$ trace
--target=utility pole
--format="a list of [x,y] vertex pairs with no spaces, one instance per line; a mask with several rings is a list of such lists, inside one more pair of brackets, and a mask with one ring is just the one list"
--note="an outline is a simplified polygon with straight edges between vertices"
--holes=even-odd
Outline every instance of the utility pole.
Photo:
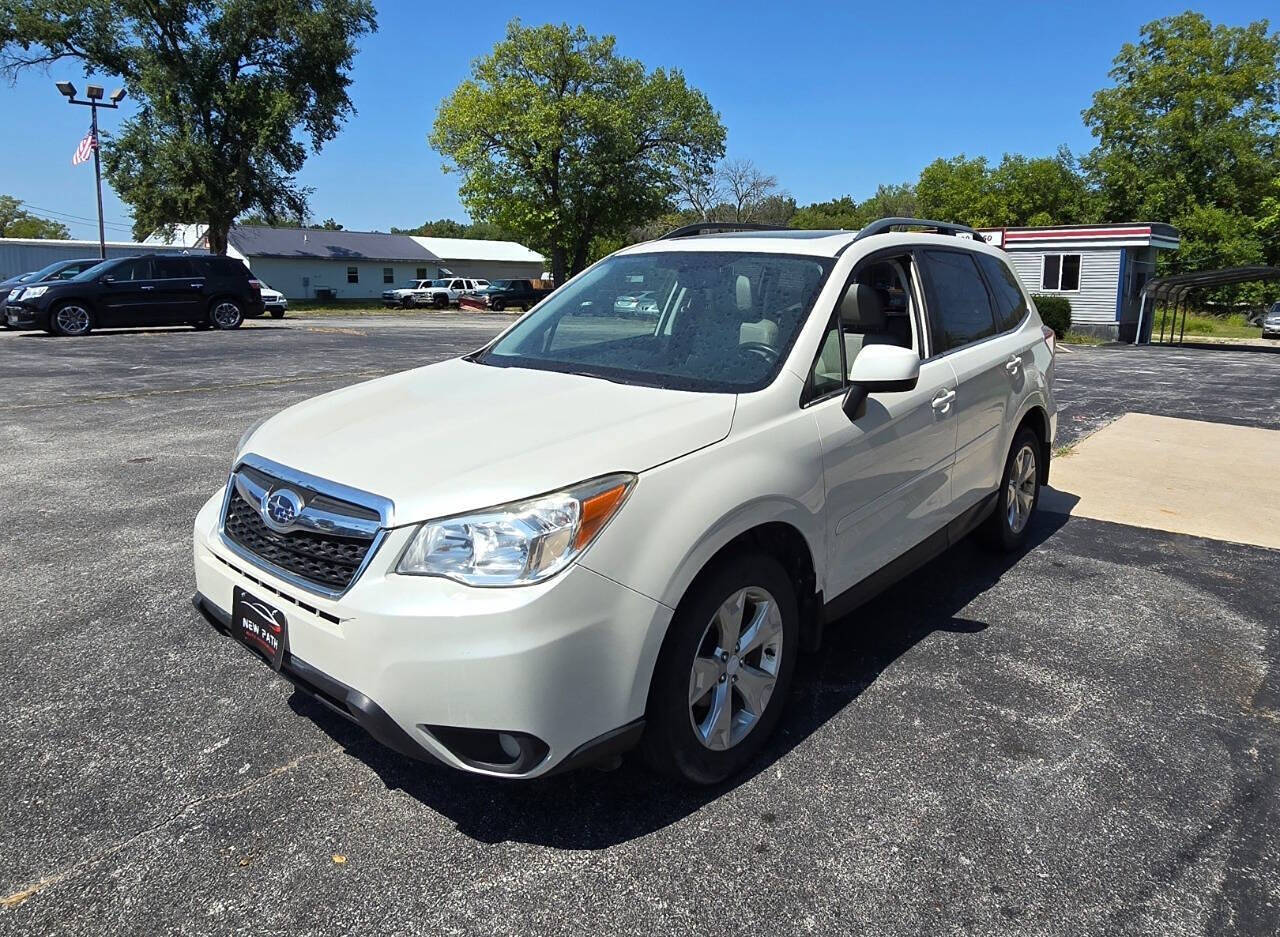
[[119,102],[125,98],[126,92],[124,88],[117,89],[110,96],[110,103],[103,103],[104,90],[102,86],[90,85],[86,87],[86,100],[77,100],[75,96],[77,91],[74,85],[67,81],[58,81],[56,86],[60,93],[67,97],[68,103],[91,107],[91,135],[94,164],[100,253],[100,259],[106,259],[100,159],[97,110],[101,107],[115,109],[119,108]]

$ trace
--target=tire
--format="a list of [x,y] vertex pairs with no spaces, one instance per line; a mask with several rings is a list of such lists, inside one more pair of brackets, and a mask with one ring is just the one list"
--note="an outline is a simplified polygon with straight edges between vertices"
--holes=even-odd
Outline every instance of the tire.
[[270,313],[271,318],[279,320],[285,317],[285,309],[272,309]]
[[89,334],[92,330],[94,323],[93,315],[86,304],[74,301],[57,304],[50,312],[49,327],[52,334],[70,337],[77,337]]
[[1040,489],[1042,450],[1039,438],[1029,429],[1023,428],[1015,437],[1006,461],[997,498],[996,508],[979,529],[981,539],[990,548],[999,552],[1011,552],[1020,548],[1024,542],[1039,499]]
[[209,308],[209,324],[216,330],[229,330],[238,329],[244,321],[244,316],[238,302],[229,297],[222,297],[211,301]]
[[491,310],[497,312],[501,312],[505,310],[505,303],[501,300],[494,300],[491,305]]
[[432,299],[432,305],[438,309],[443,309],[447,307],[449,302],[447,294],[435,294]]
[[[800,647],[798,611],[793,583],[779,562],[761,553],[737,553],[717,563],[697,579],[674,616],[657,663],[650,687],[641,751],[649,766],[659,772],[699,786],[718,783],[741,770],[761,749],[777,725],[790,688]],[[722,646],[740,627],[749,634],[756,627],[757,641],[745,654]]]
[[401,298],[400,303],[401,308],[408,309],[414,305],[413,296],[405,296]]

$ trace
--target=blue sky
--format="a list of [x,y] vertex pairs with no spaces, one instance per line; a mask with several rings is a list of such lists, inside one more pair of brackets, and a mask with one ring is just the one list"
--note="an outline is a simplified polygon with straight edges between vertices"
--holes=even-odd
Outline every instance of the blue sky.
[[[592,33],[617,35],[619,52],[653,66],[679,67],[709,98],[727,127],[729,156],[753,159],[803,204],[847,194],[865,198],[878,183],[914,180],[921,167],[940,155],[1050,154],[1062,143],[1081,153],[1092,144],[1079,116],[1094,91],[1106,85],[1109,64],[1123,42],[1135,39],[1142,23],[1187,9],[1184,4],[1155,2],[989,3],[705,3],[651,0],[644,3],[487,2],[440,7],[410,0],[385,0],[379,4],[379,32],[364,41],[354,69],[352,93],[357,112],[339,138],[310,159],[299,179],[314,190],[311,212],[317,220],[332,216],[350,229],[381,230],[442,217],[466,217],[457,197],[457,177],[441,172],[441,159],[425,143],[438,104],[502,35],[508,19],[581,23]],[[14,87],[0,86],[6,146],[0,147],[0,193],[16,195],[33,209],[61,213],[76,237],[96,238],[91,164],[71,167],[70,156],[87,127],[87,109],[65,105],[52,83],[67,76],[83,87],[81,71],[70,65],[23,76]],[[1216,1],[1204,10],[1217,22],[1243,24],[1276,13],[1275,3]],[[129,239],[130,213],[107,189],[108,238]],[[104,111],[103,127],[110,128],[121,115]]]

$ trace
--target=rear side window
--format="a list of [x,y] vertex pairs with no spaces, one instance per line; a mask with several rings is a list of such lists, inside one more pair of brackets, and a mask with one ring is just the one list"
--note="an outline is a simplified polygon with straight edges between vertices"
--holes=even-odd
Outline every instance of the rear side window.
[[967,252],[945,250],[926,250],[921,252],[925,267],[928,292],[930,325],[933,338],[933,352],[938,354],[993,335],[996,330],[989,294],[972,256]]
[[152,262],[150,258],[140,258],[123,262],[109,271],[108,275],[119,281],[135,281],[152,279]]
[[1027,302],[1015,274],[1008,266],[998,258],[984,254],[977,254],[977,260],[986,275],[994,296],[997,328],[1000,332],[1012,330],[1021,322],[1028,312]]
[[248,278],[248,271],[244,264],[232,258],[220,256],[205,257],[191,257],[190,260],[194,265],[198,275],[208,275],[224,277]]

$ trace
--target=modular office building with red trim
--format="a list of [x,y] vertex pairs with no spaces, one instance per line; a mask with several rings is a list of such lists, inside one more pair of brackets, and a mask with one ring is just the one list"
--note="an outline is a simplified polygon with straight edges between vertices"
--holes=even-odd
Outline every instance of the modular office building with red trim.
[[985,241],[1008,251],[1014,269],[1031,294],[1061,295],[1071,301],[1073,329],[1132,343],[1138,322],[1142,288],[1154,276],[1157,251],[1178,248],[1180,232],[1171,225],[1159,223],[1126,223],[1120,224],[980,229]]

